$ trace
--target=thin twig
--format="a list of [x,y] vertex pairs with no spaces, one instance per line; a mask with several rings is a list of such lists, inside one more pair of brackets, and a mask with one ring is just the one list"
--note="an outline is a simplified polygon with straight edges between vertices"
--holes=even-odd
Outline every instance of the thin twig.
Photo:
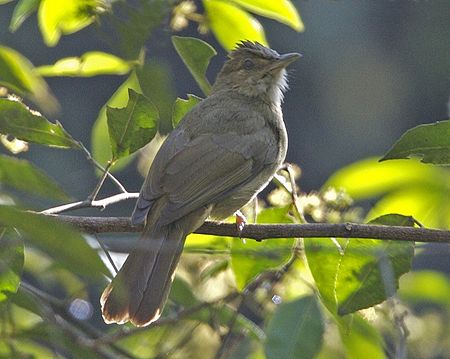
[[139,197],[139,193],[131,193],[127,192],[108,197],[101,200],[95,200],[91,201],[88,199],[50,208],[40,212],[40,213],[44,214],[49,215],[57,214],[73,210],[85,208],[98,208],[103,209],[109,205],[117,203],[122,201],[131,199],[135,199]]
[[[242,231],[242,237],[259,241],[278,238],[316,237],[327,238],[331,237],[340,238],[353,238],[410,241],[429,243],[450,243],[450,231],[446,230],[397,226],[390,226],[367,224],[345,223],[334,224],[330,223],[308,223],[304,224],[247,224]],[[57,215],[51,216],[86,233],[102,233],[139,232],[143,230],[143,225],[133,226],[129,217],[92,217]],[[235,223],[220,223],[207,221],[194,233],[222,236],[239,237]]]
[[[88,160],[89,161],[98,169],[103,173],[106,173],[106,169],[99,163],[94,159],[89,151],[84,145],[82,142],[78,141],[77,142],[80,148],[85,154]],[[127,193],[127,191],[118,179],[114,176],[113,176],[108,170],[107,175],[116,185],[122,193]]]
[[94,236],[102,249],[104,252],[109,262],[113,268],[116,274],[118,273],[118,269],[110,254],[103,241],[98,235],[94,234]]
[[110,161],[105,168],[105,169],[101,177],[96,186],[92,192],[88,197],[87,200],[91,201],[91,202],[95,200],[102,186],[108,175],[110,169],[113,164],[113,161]]

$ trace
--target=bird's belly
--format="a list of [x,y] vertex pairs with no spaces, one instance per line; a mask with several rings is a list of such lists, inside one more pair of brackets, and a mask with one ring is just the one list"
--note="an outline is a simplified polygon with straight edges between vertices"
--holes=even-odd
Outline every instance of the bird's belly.
[[232,215],[237,211],[248,203],[261,191],[268,185],[279,166],[277,165],[266,169],[249,182],[237,188],[221,201],[213,205],[210,217],[217,220],[222,220]]

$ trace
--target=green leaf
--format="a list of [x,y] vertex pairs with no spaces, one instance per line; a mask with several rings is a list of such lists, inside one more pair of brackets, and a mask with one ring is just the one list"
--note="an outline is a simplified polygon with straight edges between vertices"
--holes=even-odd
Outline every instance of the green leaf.
[[23,242],[13,231],[8,231],[4,228],[0,230],[0,302],[2,302],[12,294],[16,293],[20,283],[24,261]]
[[447,275],[440,272],[428,270],[409,272],[401,278],[400,283],[399,296],[402,301],[409,303],[415,306],[423,307],[423,305],[438,305],[450,310],[450,281]]
[[108,128],[110,137],[113,161],[133,153],[150,142],[157,132],[157,123],[159,119],[158,111],[151,101],[144,96],[129,88],[129,100],[127,106],[122,109],[107,107],[107,116]]
[[[310,238],[305,240],[305,251],[309,267],[324,303],[332,313],[348,314],[380,303],[393,294],[398,286],[398,280],[401,275],[409,271],[414,253],[414,242],[386,241],[363,239],[337,239],[341,248],[337,248],[331,240],[320,238]],[[414,226],[414,221],[411,217],[393,214],[380,217],[370,222],[372,224]]]
[[[275,268],[282,265],[289,260],[292,254],[292,247],[295,240],[286,238],[274,241],[269,240],[260,242],[251,240],[244,242],[240,239],[236,239],[232,242],[231,253],[231,262],[233,271],[235,276],[238,289],[242,290],[253,278],[263,271],[271,268]],[[288,216],[289,207],[274,208],[262,210],[258,217],[257,223],[292,223],[292,221]]]
[[150,61],[141,66],[136,69],[136,73],[142,93],[153,102],[158,109],[160,116],[159,126],[158,127],[160,134],[164,135],[168,133],[173,129],[172,122],[172,112],[173,102],[176,98],[171,70],[167,64],[156,62],[158,61]]
[[50,256],[58,264],[72,272],[95,280],[100,279],[109,274],[108,270],[94,249],[89,246],[81,235],[62,224],[53,218],[46,216],[18,210],[17,208],[6,206],[0,206],[0,217],[1,225],[16,228],[20,233],[24,233],[28,241]]
[[206,77],[206,72],[211,58],[217,54],[215,50],[212,46],[205,42],[196,38],[188,37],[172,36],[172,42],[176,50],[186,66],[205,95],[208,95],[211,89],[211,85]]
[[332,187],[345,189],[348,194],[355,199],[366,198],[382,194],[405,187],[409,187],[413,184],[420,186],[426,186],[429,188],[441,183],[445,184],[448,180],[450,172],[444,168],[434,167],[422,164],[417,161],[409,161],[387,162],[379,163],[376,158],[369,158],[351,164],[337,171],[328,179],[323,188]]
[[10,2],[14,0],[0,0],[0,5],[3,4],[9,3]]
[[11,20],[9,28],[10,32],[15,32],[29,16],[33,14],[37,10],[40,0],[19,0],[17,4],[14,9]]
[[347,359],[358,359],[366,357],[370,354],[370,359],[385,359],[386,357],[384,352],[383,341],[379,332],[372,326],[358,315],[354,315],[351,322],[351,327],[348,329],[341,325],[338,326],[343,344],[344,344]]
[[322,315],[315,297],[307,296],[291,302],[281,304],[268,324],[267,329],[267,339],[265,345],[265,351],[267,359],[303,359],[314,358],[320,350],[323,341],[324,327]]
[[53,65],[47,65],[41,66],[36,69],[41,76],[62,76],[85,77],[90,77],[100,75],[122,75],[128,73],[131,69],[130,63],[114,55],[98,51],[84,53],[81,57],[71,57],[60,59]]
[[276,20],[285,24],[291,27],[297,31],[304,31],[304,26],[296,9],[290,0],[273,0],[269,1],[265,0],[233,0],[231,1],[250,11],[259,15],[267,17]]
[[137,59],[142,51],[143,47],[153,31],[167,19],[171,9],[171,3],[166,0],[139,0],[131,2],[117,1],[108,1],[107,4],[113,10],[101,12],[100,25],[105,26],[101,28],[103,37],[107,39],[111,48],[117,49],[127,59]]
[[[111,148],[106,115],[106,108],[109,107],[121,108],[126,106],[128,102],[128,88],[132,89],[137,92],[141,91],[135,72],[132,72],[128,78],[124,82],[115,92],[107,102],[101,109],[92,129],[91,138],[93,156],[100,164],[106,164],[112,157]],[[118,171],[130,163],[134,156],[127,156],[129,157],[124,157],[117,161],[111,169],[112,172]]]
[[[358,310],[370,307],[380,303],[394,294],[398,286],[399,277],[410,270],[414,253],[414,242],[404,242],[392,240],[387,241],[356,239],[350,239],[344,249],[344,253],[337,271],[335,288],[338,305],[338,313],[342,315],[352,313]],[[385,225],[414,226],[413,218],[398,215],[386,215],[369,222],[373,224]]]
[[405,132],[393,146],[384,156],[380,161],[395,159],[406,159],[412,156],[422,157],[421,161],[425,163],[430,163],[440,165],[450,165],[450,120],[429,124],[420,125]]
[[8,88],[19,95],[28,97],[36,103],[48,113],[52,113],[57,111],[59,107],[58,103],[51,93],[45,81],[36,72],[30,61],[14,50],[4,46],[0,46],[0,84]]
[[203,99],[193,94],[187,94],[188,99],[177,98],[173,106],[172,120],[172,124],[174,128],[175,128],[187,113],[196,105]]
[[245,40],[255,41],[267,46],[267,43],[263,28],[258,20],[245,11],[229,2],[227,2],[220,0],[203,0],[207,18],[210,27],[220,44],[228,51],[232,50],[240,41]]
[[59,41],[62,34],[70,34],[78,31],[91,24],[95,19],[94,15],[96,6],[100,3],[99,0],[65,0],[62,4],[60,0],[41,0],[38,12],[38,24],[44,40],[47,46],[55,46]]
[[51,198],[63,200],[67,200],[69,197],[59,186],[42,171],[27,161],[4,155],[0,155],[0,184],[9,186],[18,190],[27,192],[31,194],[39,195],[45,198]]
[[44,117],[38,113],[32,111],[23,104],[17,101],[8,99],[0,98],[0,133],[11,135],[21,140],[55,147],[66,148],[79,148],[79,144],[68,134],[59,122],[51,123]]

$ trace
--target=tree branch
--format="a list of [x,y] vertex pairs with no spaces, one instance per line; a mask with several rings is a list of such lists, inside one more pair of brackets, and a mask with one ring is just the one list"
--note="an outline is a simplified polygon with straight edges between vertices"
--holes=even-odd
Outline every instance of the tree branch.
[[[276,238],[317,237],[361,238],[387,240],[412,241],[430,243],[450,243],[450,231],[445,230],[397,226],[390,226],[348,223],[335,224],[321,223],[309,223],[307,224],[247,224],[242,231],[242,237],[259,241]],[[68,224],[86,233],[105,233],[138,232],[142,231],[142,226],[133,227],[129,217],[90,217],[55,215],[51,215],[60,221]],[[224,236],[239,237],[235,224],[227,223],[206,222],[194,233]]]

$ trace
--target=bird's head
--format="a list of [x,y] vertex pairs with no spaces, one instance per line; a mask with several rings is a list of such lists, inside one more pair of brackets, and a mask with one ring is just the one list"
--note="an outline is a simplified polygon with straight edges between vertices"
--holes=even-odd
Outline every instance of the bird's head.
[[243,95],[251,97],[262,97],[274,102],[281,102],[283,93],[287,88],[286,72],[285,68],[291,63],[302,56],[297,53],[290,53],[281,55],[276,51],[266,47],[257,42],[243,41],[229,54],[229,59],[225,63],[219,74],[213,87],[213,91],[233,89],[239,92]]

